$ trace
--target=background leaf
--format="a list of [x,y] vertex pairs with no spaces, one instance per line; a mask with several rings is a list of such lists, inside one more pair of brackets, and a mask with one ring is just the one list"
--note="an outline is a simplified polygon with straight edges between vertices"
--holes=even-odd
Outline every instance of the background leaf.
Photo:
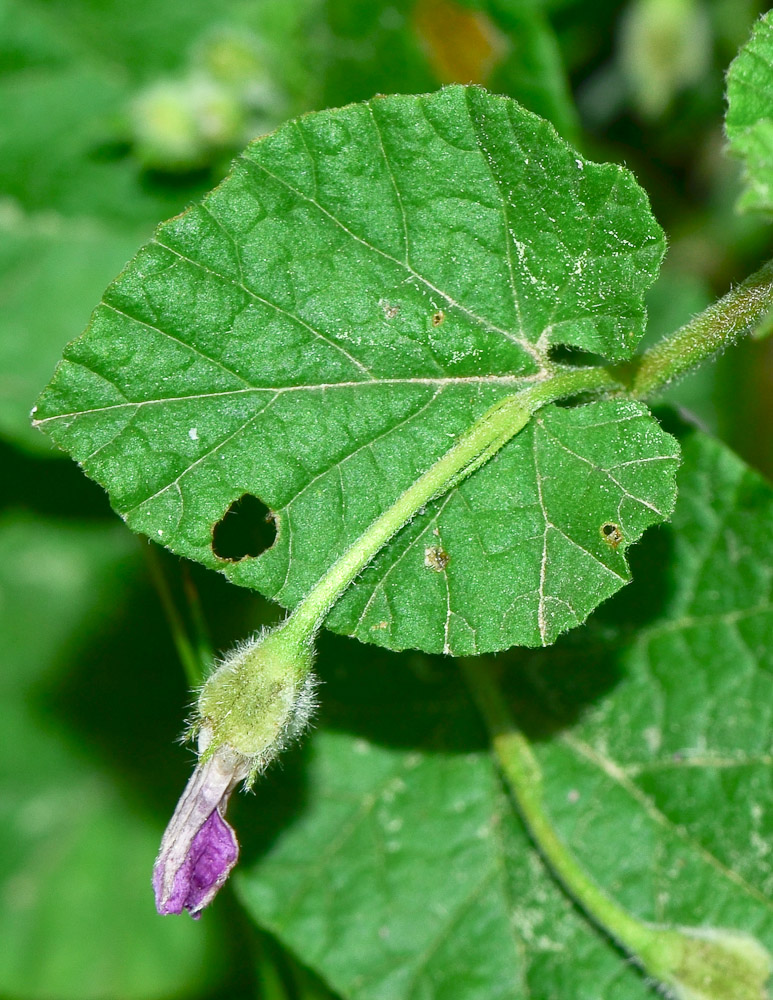
[[739,199],[739,209],[773,212],[773,82],[773,11],[763,16],[755,26],[751,38],[733,62],[728,73],[726,130],[731,150],[743,160],[746,189]]
[[[0,525],[0,541],[4,555],[0,572],[0,633],[3,637],[2,699],[5,748],[0,771],[2,890],[0,897],[0,991],[4,997],[26,1000],[55,997],[59,1000],[146,1000],[179,995],[195,984],[214,981],[220,969],[211,932],[177,921],[158,921],[148,880],[161,831],[128,792],[74,740],[57,716],[54,690],[62,667],[82,644],[84,633],[109,612],[110,603],[122,600],[135,569],[131,542],[120,530],[39,521],[20,514],[5,514]],[[126,752],[131,754],[132,734],[126,734]]]
[[[106,293],[85,334],[70,347],[38,409],[40,425],[110,491],[113,505],[134,528],[292,607],[341,552],[495,400],[546,372],[550,345],[568,343],[617,358],[629,356],[642,330],[642,295],[657,270],[663,238],[634,179],[621,168],[585,163],[549,126],[511,102],[472,88],[452,88],[424,98],[390,98],[301,119],[248,148],[227,181],[200,206],[166,224]],[[606,544],[599,531],[606,522],[619,522],[626,545],[671,511],[676,448],[640,406],[620,401],[577,409],[546,411],[543,421],[506,447],[494,463],[412,522],[336,609],[330,626],[388,646],[468,654],[521,644],[548,644],[628,579],[623,553]],[[278,543],[261,557],[225,565],[212,551],[212,527],[243,494],[254,494],[269,507],[278,526]],[[427,560],[435,548],[451,557],[435,576]]]
[[[603,888],[643,919],[697,926],[728,926],[754,934],[769,947],[773,941],[773,879],[769,843],[771,661],[773,490],[725,449],[697,432],[687,439],[674,525],[660,529],[658,545],[642,550],[636,584],[610,604],[589,634],[561,641],[551,652],[511,654],[503,665],[522,726],[533,738],[543,770],[547,802],[558,831]],[[325,726],[308,753],[305,795],[281,833],[266,821],[262,857],[240,881],[241,895],[254,916],[322,974],[347,998],[480,997],[610,998],[650,996],[650,989],[632,966],[621,964],[613,945],[579,917],[535,855],[502,792],[466,695],[446,662],[414,658],[403,666],[369,657],[367,674],[357,662],[326,677]],[[275,795],[283,783],[277,778],[261,795]],[[423,718],[411,709],[415,700],[425,706]]]

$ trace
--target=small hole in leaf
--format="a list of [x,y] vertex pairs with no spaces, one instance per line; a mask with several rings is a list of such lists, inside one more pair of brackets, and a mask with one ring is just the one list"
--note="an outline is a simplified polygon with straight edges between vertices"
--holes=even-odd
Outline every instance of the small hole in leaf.
[[437,327],[443,322],[445,318],[445,314],[442,310],[438,310],[438,311],[434,313],[431,319],[432,326]]
[[604,541],[615,550],[623,540],[624,537],[619,525],[613,522],[606,522],[600,526],[600,533]]
[[602,356],[570,345],[558,344],[549,346],[548,355],[551,361],[561,365],[583,367],[603,364],[605,360]]
[[212,536],[212,550],[219,559],[234,562],[250,557],[256,557],[273,545],[277,534],[276,515],[259,499],[249,494],[245,494],[233,503],[221,520],[214,526]]

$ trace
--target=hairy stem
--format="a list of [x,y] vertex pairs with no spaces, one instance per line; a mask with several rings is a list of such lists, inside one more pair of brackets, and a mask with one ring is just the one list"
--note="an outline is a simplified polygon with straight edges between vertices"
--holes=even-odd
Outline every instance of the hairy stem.
[[457,439],[456,443],[405,491],[398,498],[393,505],[380,515],[332,566],[298,605],[285,624],[284,630],[301,638],[309,636],[318,628],[333,605],[357,576],[396,532],[430,501],[457,485],[486,462],[526,425],[535,411],[550,402],[586,391],[606,391],[621,388],[611,375],[600,367],[563,371],[547,380],[497,402]]
[[763,318],[773,307],[773,261],[771,261],[670,336],[660,341],[641,356],[634,376],[631,390],[634,397],[643,398],[652,395],[672,380],[684,374],[724,347],[729,345]]
[[542,855],[569,893],[593,919],[630,952],[640,954],[651,940],[653,930],[629,914],[604,892],[587,873],[556,833],[544,804],[541,772],[528,740],[516,727],[498,685],[492,664],[484,659],[459,660],[463,675],[481,712],[489,732],[495,757],[526,825]]

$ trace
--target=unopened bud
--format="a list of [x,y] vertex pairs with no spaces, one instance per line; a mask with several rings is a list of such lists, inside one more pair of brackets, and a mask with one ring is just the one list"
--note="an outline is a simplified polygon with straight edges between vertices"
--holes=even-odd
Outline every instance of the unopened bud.
[[135,152],[142,165],[151,169],[174,172],[199,168],[207,164],[215,153],[236,146],[243,141],[245,126],[243,109],[228,89],[203,77],[192,77],[187,79],[162,81],[152,84],[136,97],[130,109],[130,117]]
[[313,653],[311,645],[294,641],[281,627],[276,630],[261,634],[241,644],[224,659],[205,684],[198,701],[198,723],[212,732],[212,747],[226,745],[250,760],[252,776],[259,773],[305,729],[316,704],[314,695],[316,682],[311,672]]
[[164,835],[152,876],[157,908],[160,914],[180,913],[187,909],[195,918],[212,900],[238,860],[239,847],[235,833],[225,819],[225,810],[231,793],[241,779],[250,784],[261,771],[306,728],[315,706],[315,681],[311,672],[313,649],[308,637],[298,640],[282,625],[241,644],[221,662],[201,691],[194,726],[199,738],[199,760]]
[[669,988],[675,1000],[768,1000],[766,985],[773,969],[773,960],[769,952],[752,936],[731,930],[708,928],[674,928],[657,931],[645,968]]

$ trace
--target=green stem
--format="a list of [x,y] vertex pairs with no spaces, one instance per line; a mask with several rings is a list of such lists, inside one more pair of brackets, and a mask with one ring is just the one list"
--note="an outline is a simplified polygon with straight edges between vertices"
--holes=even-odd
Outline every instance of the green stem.
[[492,665],[483,659],[459,661],[467,684],[477,703],[489,731],[495,756],[523,819],[542,855],[573,898],[580,904],[590,917],[629,951],[640,956],[651,947],[655,933],[652,928],[632,916],[604,892],[587,873],[556,833],[544,803],[541,771],[527,738],[516,727],[497,683]]
[[652,395],[673,379],[684,374],[721,349],[733,343],[738,336],[750,329],[773,308],[773,261],[767,263],[726,295],[673,334],[656,344],[641,356],[633,379],[632,392],[635,397],[642,398]]
[[587,391],[601,391],[621,388],[611,375],[600,367],[563,371],[547,380],[497,402],[457,439],[455,444],[422,475],[380,516],[364,532],[334,564],[303,599],[288,619],[282,631],[299,642],[308,641],[343,592],[397,531],[428,503],[455,486],[486,462],[523,428],[537,409],[557,399]]
[[200,687],[204,676],[203,665],[199,655],[191,642],[183,619],[179,612],[164,572],[156,545],[143,545],[148,563],[151,578],[155,586],[161,602],[179,658],[190,686],[194,688]]
[[207,625],[204,611],[198,589],[191,575],[189,565],[185,561],[181,565],[182,586],[186,601],[193,634],[193,643],[197,657],[202,677],[207,676],[211,670],[215,657],[212,643]]

